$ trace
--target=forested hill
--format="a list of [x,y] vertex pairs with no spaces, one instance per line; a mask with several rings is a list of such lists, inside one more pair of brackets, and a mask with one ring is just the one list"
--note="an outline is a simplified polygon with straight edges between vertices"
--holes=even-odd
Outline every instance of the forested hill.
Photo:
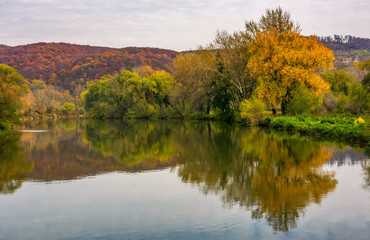
[[9,47],[10,46],[0,44],[0,50],[4,49]]
[[365,60],[370,58],[370,38],[362,38],[349,35],[344,36],[340,35],[335,35],[333,36],[319,37],[316,38],[325,45],[329,49],[333,50],[335,56],[334,65],[335,69],[344,69],[348,71],[353,74],[355,73],[355,69],[353,65],[354,62],[361,62]]
[[76,84],[83,84],[91,80],[96,81],[102,76],[106,74],[114,74],[118,72],[123,68],[131,70],[133,68],[144,65],[150,66],[154,69],[161,69],[168,70],[168,65],[178,55],[176,51],[153,48],[144,48],[130,47],[119,49],[103,47],[95,47],[91,46],[62,43],[37,43],[33,44],[11,47],[0,45],[0,62],[15,68],[19,72],[27,79],[33,80],[34,79],[42,80],[47,83],[52,83],[61,86],[65,89],[72,89]]
[[366,38],[362,38],[349,35],[341,36],[343,35],[334,35],[333,37],[331,36],[317,37],[320,42],[324,43],[326,47],[330,48],[332,50],[346,50],[348,51],[353,50],[370,49],[370,39]]

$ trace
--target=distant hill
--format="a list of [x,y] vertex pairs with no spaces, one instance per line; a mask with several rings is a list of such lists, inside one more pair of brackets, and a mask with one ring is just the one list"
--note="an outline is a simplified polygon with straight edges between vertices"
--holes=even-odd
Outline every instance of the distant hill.
[[148,65],[157,70],[168,70],[168,65],[178,55],[176,51],[153,48],[143,48],[131,47],[119,49],[104,47],[97,47],[64,43],[36,43],[32,44],[13,47],[5,47],[0,49],[0,63],[5,63],[15,68],[26,78],[31,80],[36,79],[42,80],[48,83],[52,83],[61,86],[65,89],[72,89],[78,84],[84,85],[88,81],[96,81],[105,74],[113,74],[117,73],[122,69],[131,69],[143,65]]
[[317,37],[319,41],[323,43],[327,47],[333,51],[336,58],[334,62],[335,69],[345,69],[353,73],[354,69],[353,64],[355,61],[360,62],[370,58],[370,39],[366,38],[362,38],[349,35],[344,36],[340,35],[335,35],[333,36]]
[[348,50],[346,51],[353,50],[370,49],[370,39],[366,38],[362,38],[349,35],[341,36],[343,35],[335,35],[333,36],[317,37],[319,41],[323,43],[329,48],[333,50]]
[[0,50],[4,49],[9,47],[10,46],[0,44]]

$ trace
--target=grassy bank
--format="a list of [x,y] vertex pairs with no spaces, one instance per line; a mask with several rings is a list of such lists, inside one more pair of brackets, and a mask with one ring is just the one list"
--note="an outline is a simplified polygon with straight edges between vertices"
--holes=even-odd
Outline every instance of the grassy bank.
[[322,137],[330,139],[337,139],[349,141],[363,142],[368,144],[370,140],[370,133],[369,126],[370,116],[368,115],[361,116],[361,120],[357,117],[351,117],[338,115],[336,116],[267,116],[261,121],[259,125],[266,128],[276,129],[291,132],[318,137]]

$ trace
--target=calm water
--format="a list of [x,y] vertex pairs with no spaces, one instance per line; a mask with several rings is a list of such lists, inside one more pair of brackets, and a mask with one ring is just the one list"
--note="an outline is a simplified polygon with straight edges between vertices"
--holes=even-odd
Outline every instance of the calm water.
[[26,130],[49,130],[0,135],[0,239],[366,239],[370,239],[370,170],[369,149],[317,142],[307,138],[294,137],[217,122],[134,121],[62,120],[27,124],[19,129]]

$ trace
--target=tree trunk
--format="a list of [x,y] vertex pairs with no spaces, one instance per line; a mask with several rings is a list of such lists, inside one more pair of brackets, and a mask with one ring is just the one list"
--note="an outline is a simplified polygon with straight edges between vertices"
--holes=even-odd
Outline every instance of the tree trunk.
[[272,108],[272,111],[273,115],[276,115],[276,109],[274,108]]
[[281,107],[282,115],[285,115],[286,114],[287,104],[288,106],[288,101],[285,99],[284,98],[281,102]]
[[281,107],[282,115],[286,115],[287,111],[286,113],[288,102],[289,104],[290,97],[290,93],[292,89],[287,89],[287,91],[284,98],[281,101]]
[[206,113],[209,114],[210,113],[211,105],[209,101],[207,104]]

